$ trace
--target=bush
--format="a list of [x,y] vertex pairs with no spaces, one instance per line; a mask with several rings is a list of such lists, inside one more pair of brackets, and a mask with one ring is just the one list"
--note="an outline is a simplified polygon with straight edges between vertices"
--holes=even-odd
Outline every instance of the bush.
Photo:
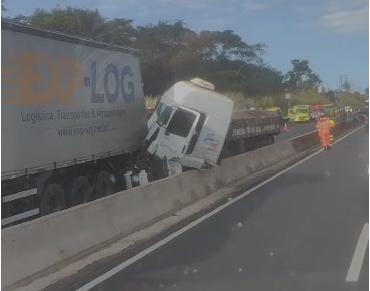
[[340,107],[350,106],[353,108],[359,108],[364,106],[364,99],[358,94],[353,93],[349,92],[342,92],[337,94],[338,103]]
[[231,99],[234,103],[234,111],[237,111],[246,109],[257,106],[255,100],[252,98],[248,98],[245,94],[241,92],[237,92],[227,91],[228,92],[223,92],[223,94]]

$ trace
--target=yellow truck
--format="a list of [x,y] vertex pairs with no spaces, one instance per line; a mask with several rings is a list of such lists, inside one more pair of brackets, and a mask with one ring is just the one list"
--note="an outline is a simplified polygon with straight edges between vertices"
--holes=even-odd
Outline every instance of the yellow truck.
[[288,110],[288,117],[290,121],[295,122],[306,122],[310,121],[311,118],[310,113],[310,106],[308,105],[297,105]]

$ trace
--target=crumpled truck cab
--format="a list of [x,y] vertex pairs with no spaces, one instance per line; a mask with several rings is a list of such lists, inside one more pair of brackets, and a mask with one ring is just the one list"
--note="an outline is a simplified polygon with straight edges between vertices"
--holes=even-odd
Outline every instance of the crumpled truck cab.
[[233,108],[233,101],[227,97],[219,93],[215,92],[213,84],[197,78],[188,81],[180,81],[173,85],[161,98],[154,113],[153,113],[148,122],[148,132],[145,141],[149,153],[159,158],[177,162],[183,166],[188,167],[201,169],[211,165],[215,165],[220,157],[230,124]]

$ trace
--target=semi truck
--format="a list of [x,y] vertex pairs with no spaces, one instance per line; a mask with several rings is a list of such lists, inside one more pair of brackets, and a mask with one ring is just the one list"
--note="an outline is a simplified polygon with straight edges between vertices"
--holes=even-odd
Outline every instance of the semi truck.
[[202,169],[217,166],[223,158],[272,143],[280,130],[279,117],[264,111],[251,111],[233,112],[233,102],[226,96],[216,92],[213,84],[199,79],[178,82],[165,92],[149,120],[147,120],[139,62],[136,50],[108,44],[88,39],[14,23],[2,21],[2,174],[2,227],[6,227],[102,197],[138,184],[140,178],[152,180],[179,173],[189,168]]

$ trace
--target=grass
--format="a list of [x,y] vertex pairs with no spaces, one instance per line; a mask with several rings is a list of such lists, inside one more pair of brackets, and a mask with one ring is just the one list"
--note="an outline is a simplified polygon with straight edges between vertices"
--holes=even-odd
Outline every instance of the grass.
[[264,108],[274,106],[274,99],[271,97],[258,97],[252,98],[245,95],[244,93],[240,92],[236,92],[226,91],[228,92],[223,92],[223,94],[233,100],[234,104],[234,111],[237,111],[250,108],[253,107],[260,107]]
[[337,95],[338,102],[341,107],[347,106],[351,106],[353,108],[359,108],[364,106],[364,98],[359,95],[354,93],[348,92],[342,92]]
[[292,95],[292,103],[295,105],[309,105],[326,104],[331,103],[330,99],[321,94],[314,90],[306,90]]

